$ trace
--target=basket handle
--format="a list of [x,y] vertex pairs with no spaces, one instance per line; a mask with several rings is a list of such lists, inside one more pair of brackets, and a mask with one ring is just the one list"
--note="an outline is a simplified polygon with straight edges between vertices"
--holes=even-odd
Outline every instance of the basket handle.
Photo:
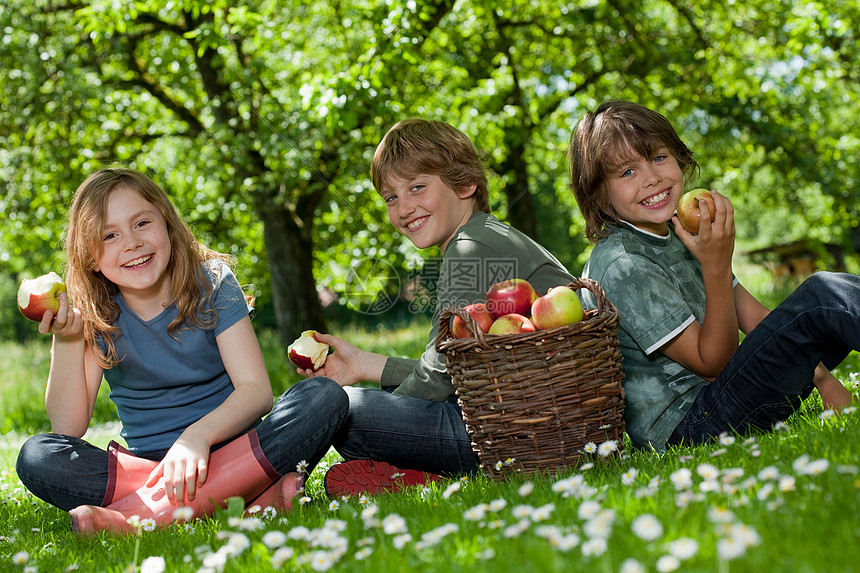
[[574,290],[578,290],[581,288],[585,288],[593,294],[597,302],[597,315],[602,315],[606,312],[618,312],[611,303],[603,290],[597,282],[592,279],[586,278],[580,278],[576,277],[567,285]]
[[[441,342],[454,338],[451,328],[451,318],[456,316],[465,322],[468,331],[476,340],[479,346],[485,349],[491,349],[490,345],[485,338],[485,334],[481,329],[476,320],[463,307],[450,306],[442,311],[440,317],[439,332],[435,345],[438,352]],[[589,290],[595,297],[597,304],[597,315],[599,316],[605,313],[618,313],[615,308],[608,299],[605,293],[596,281],[586,278],[574,278],[567,286],[576,291],[582,288]]]

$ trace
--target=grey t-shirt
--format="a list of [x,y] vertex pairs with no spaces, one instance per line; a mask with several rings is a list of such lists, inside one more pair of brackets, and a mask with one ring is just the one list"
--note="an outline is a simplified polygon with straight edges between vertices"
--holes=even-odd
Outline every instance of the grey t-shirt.
[[213,329],[184,328],[174,332],[175,339],[167,331],[168,326],[179,313],[173,304],[152,320],[144,321],[129,308],[119,293],[116,297],[121,312],[114,324],[121,330],[115,342],[120,363],[103,373],[110,387],[110,398],[116,404],[122,425],[121,434],[133,453],[168,450],[186,428],[222,404],[234,389],[223,363],[215,340],[217,336],[248,314],[249,310],[237,279],[228,266],[218,260],[204,263],[215,288],[212,307],[217,310],[217,322]]
[[512,278],[527,279],[533,287],[542,294],[552,287],[569,284],[573,278],[559,261],[543,247],[516,229],[483,212],[476,212],[457,232],[447,246],[443,256],[437,287],[437,300],[427,346],[419,359],[388,357],[381,378],[382,386],[399,386],[394,392],[429,400],[442,401],[454,395],[455,391],[445,363],[445,357],[435,350],[441,313],[447,305],[463,306],[484,301],[489,288],[495,283]]
[[[666,237],[646,232],[626,223],[621,223],[612,228],[612,234],[596,243],[582,275],[597,281],[619,312],[619,341],[623,357],[624,386],[626,395],[625,421],[627,431],[634,445],[641,447],[650,445],[661,450],[674,429],[685,416],[697,394],[708,382],[657,351],[694,321],[702,322],[705,314],[705,288],[699,263],[677,236],[672,225]],[[582,299],[592,307],[597,305],[590,292],[584,292]]]

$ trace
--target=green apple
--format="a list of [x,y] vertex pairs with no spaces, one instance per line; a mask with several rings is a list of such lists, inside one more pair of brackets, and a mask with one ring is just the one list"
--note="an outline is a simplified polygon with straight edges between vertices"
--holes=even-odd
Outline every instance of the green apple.
[[714,202],[711,194],[709,190],[702,188],[698,188],[685,193],[681,198],[677,207],[677,215],[683,227],[689,232],[694,234],[698,234],[700,221],[700,200],[704,200],[707,205],[711,219],[713,219],[715,208]]
[[498,318],[494,321],[487,334],[494,335],[528,333],[536,331],[535,325],[526,317],[515,313],[509,313]]
[[17,294],[17,301],[19,309],[23,316],[36,322],[40,322],[47,311],[51,311],[56,317],[59,307],[59,294],[66,291],[66,287],[61,277],[54,271],[36,278],[23,280]]
[[577,292],[566,286],[558,286],[551,289],[544,295],[533,302],[531,312],[531,319],[535,326],[540,330],[569,325],[581,321],[584,315],[582,305]]
[[314,335],[318,332],[314,330],[305,330],[288,348],[287,353],[290,361],[298,367],[305,370],[317,370],[323,366],[326,360],[329,349],[329,345],[316,340]]

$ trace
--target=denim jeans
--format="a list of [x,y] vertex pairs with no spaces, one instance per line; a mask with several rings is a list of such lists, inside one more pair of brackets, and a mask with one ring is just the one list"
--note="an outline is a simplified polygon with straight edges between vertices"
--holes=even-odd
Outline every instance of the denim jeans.
[[[308,461],[310,471],[328,451],[333,435],[347,417],[348,399],[342,388],[330,378],[314,377],[300,382],[288,389],[280,398],[269,415],[256,425],[260,446],[265,456],[279,474],[294,472],[299,461]],[[108,455],[106,451],[79,438],[58,434],[42,434],[30,438],[22,447],[17,460],[16,471],[23,484],[37,497],[64,510],[69,510],[80,505],[102,505],[108,481]],[[168,451],[167,450],[137,455],[149,459],[160,460]],[[213,447],[213,451],[224,444]]]
[[335,435],[333,446],[346,459],[370,459],[384,461],[401,468],[418,470],[447,475],[478,472],[478,459],[471,447],[471,441],[464,424],[460,407],[453,400],[444,402],[432,401],[391,393],[380,389],[346,387],[346,392],[349,398],[349,414],[345,423]]
[[852,350],[860,350],[860,277],[848,274],[820,272],[807,279],[757,326],[743,341],[722,372],[699,393],[686,416],[669,437],[667,444],[696,444],[733,430],[744,433],[752,429],[769,430],[775,422],[784,421],[811,392],[815,367],[821,362],[829,369],[840,364]]

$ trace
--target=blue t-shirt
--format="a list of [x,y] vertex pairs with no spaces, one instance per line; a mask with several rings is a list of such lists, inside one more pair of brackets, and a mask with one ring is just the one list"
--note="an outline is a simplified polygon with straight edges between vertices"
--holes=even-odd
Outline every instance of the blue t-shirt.
[[218,316],[213,329],[182,328],[169,335],[168,326],[179,313],[173,304],[155,318],[145,321],[132,312],[119,293],[115,298],[121,309],[115,324],[121,331],[115,342],[119,363],[103,373],[110,387],[110,398],[116,404],[122,425],[121,434],[133,453],[168,450],[186,428],[222,404],[234,389],[223,363],[215,340],[217,336],[248,314],[249,310],[237,279],[227,265],[220,261],[214,260],[203,263],[216,291],[212,301]]

